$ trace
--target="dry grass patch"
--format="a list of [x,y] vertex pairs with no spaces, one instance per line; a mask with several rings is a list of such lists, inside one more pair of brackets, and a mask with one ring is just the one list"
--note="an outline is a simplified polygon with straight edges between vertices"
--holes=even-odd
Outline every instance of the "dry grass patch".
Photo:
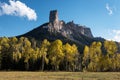
[[0,80],[120,80],[120,73],[116,72],[0,72]]

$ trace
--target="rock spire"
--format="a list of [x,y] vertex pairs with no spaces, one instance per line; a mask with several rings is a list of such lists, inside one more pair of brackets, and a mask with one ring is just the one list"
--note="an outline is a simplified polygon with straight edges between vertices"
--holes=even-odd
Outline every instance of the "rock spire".
[[49,21],[50,22],[52,23],[59,22],[58,15],[58,11],[56,10],[52,10],[51,12],[50,10]]

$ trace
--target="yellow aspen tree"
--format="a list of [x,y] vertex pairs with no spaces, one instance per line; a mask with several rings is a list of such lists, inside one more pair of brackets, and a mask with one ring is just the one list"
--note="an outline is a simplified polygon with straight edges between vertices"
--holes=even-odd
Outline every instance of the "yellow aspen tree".
[[59,40],[55,40],[55,41],[51,43],[49,50],[49,60],[51,61],[51,65],[53,65],[53,69],[56,70],[60,69],[59,68],[59,64],[63,61],[64,58],[63,47],[62,41],[58,39]]
[[42,66],[41,70],[43,71],[44,69],[44,65],[45,63],[48,64],[49,60],[47,57],[48,54],[47,54],[49,46],[50,46],[50,42],[46,39],[44,39],[41,45],[40,50],[40,56],[42,59]]
[[87,70],[88,66],[90,62],[90,54],[89,47],[87,46],[85,46],[83,53],[83,59],[82,63],[84,67],[83,71],[84,70]]

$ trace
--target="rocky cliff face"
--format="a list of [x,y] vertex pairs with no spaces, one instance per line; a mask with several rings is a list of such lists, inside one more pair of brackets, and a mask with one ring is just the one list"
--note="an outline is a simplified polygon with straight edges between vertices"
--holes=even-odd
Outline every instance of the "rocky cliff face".
[[60,31],[62,28],[64,26],[62,21],[59,21],[58,17],[58,13],[57,10],[52,10],[54,11],[50,11],[49,20],[49,24],[42,27],[45,28],[49,28],[47,29],[51,32],[60,32]]
[[57,10],[52,10],[54,11],[50,11],[49,19],[49,23],[46,25],[45,25],[41,27],[46,29],[51,33],[56,33],[54,34],[58,33],[65,37],[69,39],[80,43],[81,40],[80,40],[82,37],[83,36],[90,38],[93,38],[93,36],[91,32],[90,28],[76,24],[72,21],[67,23],[66,23],[63,21],[59,20],[58,15],[58,14]]
[[67,37],[71,37],[71,39],[73,34],[76,35],[81,35],[81,34],[87,37],[93,38],[93,36],[91,32],[90,28],[84,26],[80,26],[80,25],[74,23],[73,21],[66,23],[64,21],[60,21],[58,18],[58,14],[57,10],[52,10],[54,11],[50,11],[49,20],[49,21],[48,25],[43,26],[43,28],[49,28],[47,29],[51,32],[56,32],[60,33],[64,36]]
[[54,11],[50,11],[49,20],[49,22],[44,24],[29,32],[23,35],[20,36],[22,36],[30,38],[33,38],[39,41],[43,41],[43,39],[48,39],[49,41],[53,41],[57,39],[59,39],[63,41],[63,43],[67,43],[66,42],[73,44],[73,43],[77,45],[78,45],[79,49],[83,49],[84,47],[84,45],[90,45],[94,40],[95,39],[92,34],[90,28],[76,24],[73,21],[66,23],[58,18],[58,14],[57,10],[52,10]]

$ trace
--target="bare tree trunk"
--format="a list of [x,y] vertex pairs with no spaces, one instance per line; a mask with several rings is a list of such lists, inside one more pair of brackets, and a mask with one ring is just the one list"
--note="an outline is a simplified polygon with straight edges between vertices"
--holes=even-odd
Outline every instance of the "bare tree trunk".
[[25,70],[27,70],[28,72],[29,68],[29,62],[26,62],[25,65]]
[[67,72],[68,69],[68,65],[67,60],[65,64],[66,70]]
[[55,70],[55,66],[53,64],[52,66],[52,70]]
[[42,67],[41,69],[43,72],[44,68],[44,63],[45,65],[44,61],[44,57],[42,57]]

